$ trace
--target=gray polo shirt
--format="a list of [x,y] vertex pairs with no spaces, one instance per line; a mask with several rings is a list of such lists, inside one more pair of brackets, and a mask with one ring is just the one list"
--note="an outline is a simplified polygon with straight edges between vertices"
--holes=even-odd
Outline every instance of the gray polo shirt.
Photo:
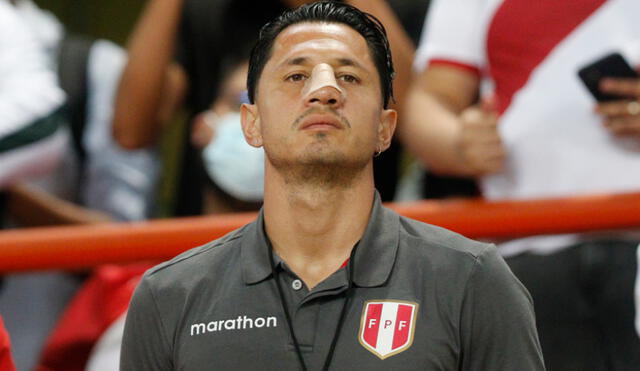
[[[532,302],[528,292],[513,275],[493,246],[473,241],[447,230],[405,218],[382,206],[377,194],[369,223],[355,253],[352,296],[331,364],[330,370],[494,370],[509,371],[544,370],[535,324]],[[256,221],[220,239],[189,251],[148,271],[136,290],[128,312],[121,354],[121,370],[209,370],[301,370],[287,325],[271,269],[262,213]],[[280,260],[276,259],[285,298],[304,359],[310,371],[321,369],[333,338],[348,284],[347,268],[341,268],[310,291]]]

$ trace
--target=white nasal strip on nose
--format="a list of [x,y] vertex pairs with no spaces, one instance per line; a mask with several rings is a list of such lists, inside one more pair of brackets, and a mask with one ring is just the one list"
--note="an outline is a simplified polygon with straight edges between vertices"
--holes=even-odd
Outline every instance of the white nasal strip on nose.
[[303,95],[306,97],[315,92],[326,87],[330,87],[336,90],[341,94],[344,93],[343,89],[338,85],[336,80],[334,71],[332,67],[328,64],[324,63],[320,63],[314,67],[311,74],[311,78],[307,82],[304,88]]

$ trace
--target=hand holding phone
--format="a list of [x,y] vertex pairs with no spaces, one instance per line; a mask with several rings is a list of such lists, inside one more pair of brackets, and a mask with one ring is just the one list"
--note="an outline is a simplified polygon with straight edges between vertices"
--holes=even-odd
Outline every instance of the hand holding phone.
[[578,72],[580,78],[597,101],[602,102],[612,101],[624,99],[626,94],[619,94],[603,91],[601,88],[601,83],[604,78],[609,78],[638,79],[640,76],[628,63],[620,53],[611,53],[581,68]]
[[595,110],[604,117],[604,126],[615,135],[624,135],[640,137],[640,75],[626,61],[619,53],[612,53],[580,69],[578,75],[585,84],[590,92],[599,103]]

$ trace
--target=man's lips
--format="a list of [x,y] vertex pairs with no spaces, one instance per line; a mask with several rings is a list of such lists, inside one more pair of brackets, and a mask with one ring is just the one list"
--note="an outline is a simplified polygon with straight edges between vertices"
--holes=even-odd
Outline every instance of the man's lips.
[[305,118],[300,126],[300,130],[317,130],[338,129],[342,129],[344,126],[341,121],[337,118],[331,115],[321,114],[312,114]]

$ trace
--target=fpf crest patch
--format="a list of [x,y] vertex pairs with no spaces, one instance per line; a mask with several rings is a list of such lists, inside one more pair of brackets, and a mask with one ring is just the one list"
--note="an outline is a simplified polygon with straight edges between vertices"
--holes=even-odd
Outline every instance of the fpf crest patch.
[[413,340],[417,316],[418,304],[414,302],[401,301],[397,300],[371,300],[364,303],[359,333],[359,342],[363,347],[377,356],[381,359],[384,359],[404,351],[411,347]]

